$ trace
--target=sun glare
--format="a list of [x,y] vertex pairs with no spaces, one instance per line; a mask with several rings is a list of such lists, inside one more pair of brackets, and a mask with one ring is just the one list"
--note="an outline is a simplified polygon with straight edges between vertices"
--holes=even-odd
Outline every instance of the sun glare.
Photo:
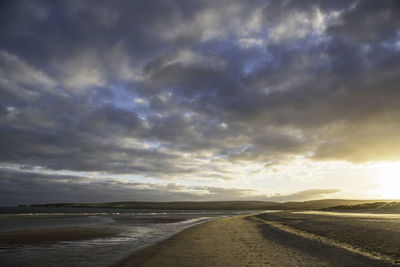
[[400,199],[400,162],[395,162],[397,163],[385,163],[381,165],[380,170],[379,180],[380,184],[380,188],[379,192],[382,196],[383,198],[392,199]]

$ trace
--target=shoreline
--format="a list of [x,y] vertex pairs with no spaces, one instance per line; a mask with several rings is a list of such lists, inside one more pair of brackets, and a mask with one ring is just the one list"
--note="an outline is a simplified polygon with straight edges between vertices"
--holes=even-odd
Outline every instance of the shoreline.
[[387,261],[374,259],[342,248],[333,246],[278,229],[259,219],[254,215],[248,216],[238,216],[223,218],[205,222],[186,229],[161,242],[134,252],[110,266],[162,266],[166,267],[173,266],[302,266],[394,266]]

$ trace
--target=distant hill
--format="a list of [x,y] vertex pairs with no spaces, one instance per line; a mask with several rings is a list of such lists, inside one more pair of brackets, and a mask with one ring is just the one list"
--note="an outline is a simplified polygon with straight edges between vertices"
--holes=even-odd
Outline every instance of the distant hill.
[[354,200],[332,199],[328,199],[324,200],[316,200],[300,202],[289,202],[283,203],[259,201],[222,201],[200,202],[135,202],[137,201],[129,202],[92,203],[68,203],[46,204],[42,204],[30,205],[34,207],[64,207],[97,208],[114,208],[137,209],[160,209],[183,210],[318,210],[336,207],[343,207],[355,205],[360,205],[370,203],[377,200]]
[[[295,210],[302,209],[306,209],[317,210],[326,209],[338,206],[347,206],[360,205],[372,203],[378,201],[376,200],[357,200],[335,199],[324,199],[322,200],[315,200],[300,202],[288,202],[280,204],[286,209],[291,209]],[[381,200],[384,202],[395,202],[397,201],[389,200]]]
[[381,211],[400,212],[400,202],[398,201],[381,201],[379,202],[374,202],[364,203],[353,205],[342,205],[334,206],[327,208],[326,208],[322,210],[331,211],[344,211],[342,210],[349,211]]
[[182,210],[258,210],[269,209],[269,207],[273,206],[278,203],[273,202],[253,201],[214,201],[212,202],[122,202],[100,203],[91,203],[87,204],[79,203],[63,203],[55,204],[33,205],[30,206],[34,206],[57,207],[81,207],[104,208],[113,208],[136,209],[159,209]]

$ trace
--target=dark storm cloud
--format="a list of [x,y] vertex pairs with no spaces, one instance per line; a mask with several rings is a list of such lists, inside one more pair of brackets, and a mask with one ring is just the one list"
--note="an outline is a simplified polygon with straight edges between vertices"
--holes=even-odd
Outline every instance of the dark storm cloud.
[[[300,155],[322,160],[345,160],[355,162],[400,159],[399,118],[400,37],[398,1],[155,1],[2,1],[0,23],[0,162],[58,170],[97,171],[112,173],[131,173],[160,178],[188,176],[230,179],[222,166],[211,166],[217,158],[224,164],[265,163]],[[217,171],[206,174],[206,167]]]

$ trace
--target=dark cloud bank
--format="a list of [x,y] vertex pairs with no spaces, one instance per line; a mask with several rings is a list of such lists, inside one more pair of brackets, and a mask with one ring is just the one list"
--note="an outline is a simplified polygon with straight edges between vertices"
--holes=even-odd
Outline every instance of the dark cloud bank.
[[9,170],[2,170],[0,173],[2,179],[0,179],[0,202],[4,205],[13,205],[20,203],[60,203],[91,202],[95,201],[102,202],[112,202],[136,199],[143,201],[221,201],[234,198],[238,200],[284,201],[298,200],[305,200],[319,198],[340,191],[335,189],[313,189],[287,195],[277,195],[269,197],[258,194],[255,190],[251,190],[230,188],[222,188],[206,186],[184,186],[173,183],[161,184],[153,184],[121,181],[114,178],[90,178],[78,176],[58,175],[41,174]]
[[[205,172],[214,168],[209,179],[230,179],[228,170],[215,168],[214,161],[237,164],[277,162],[300,154],[316,160],[342,160],[358,163],[372,161],[400,159],[400,1],[152,1],[2,1],[0,7],[0,163],[27,168],[39,167],[50,170],[91,171],[114,174],[132,174],[164,180],[182,176],[206,176]],[[180,189],[173,190],[160,186],[143,189],[105,179],[101,183],[80,181],[81,177],[52,177],[20,171],[15,175],[3,170],[0,177],[3,202],[12,203],[14,196],[25,194],[28,202],[52,201],[58,194],[44,193],[45,187],[54,186],[67,197],[81,201],[134,199],[149,200],[204,199]],[[243,192],[214,188],[216,196],[210,199],[240,198]]]

